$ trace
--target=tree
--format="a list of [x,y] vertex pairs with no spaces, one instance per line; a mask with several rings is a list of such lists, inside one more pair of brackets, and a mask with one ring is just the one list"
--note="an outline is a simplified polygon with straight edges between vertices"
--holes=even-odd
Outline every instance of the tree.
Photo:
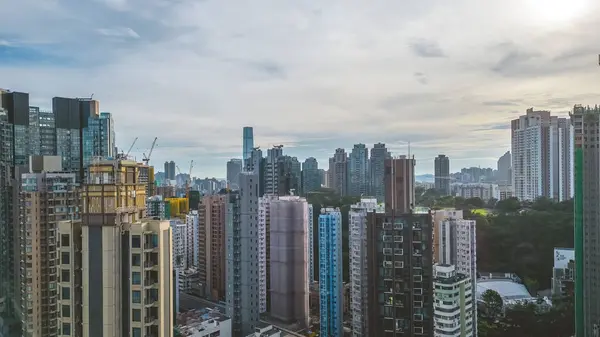
[[487,289],[482,295],[482,299],[485,305],[485,311],[488,317],[492,318],[492,319],[500,317],[503,311],[503,302],[502,298],[499,293],[491,289]]
[[496,210],[503,213],[513,213],[519,211],[521,208],[521,204],[517,198],[516,197],[512,197],[502,200],[498,201],[496,204]]

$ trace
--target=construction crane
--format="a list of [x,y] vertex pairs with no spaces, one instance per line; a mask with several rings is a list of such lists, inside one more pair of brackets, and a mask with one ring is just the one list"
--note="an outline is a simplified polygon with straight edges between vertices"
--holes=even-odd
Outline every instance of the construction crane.
[[189,200],[190,195],[191,179],[191,175],[193,167],[194,162],[191,159],[190,166],[188,175],[188,179],[186,181],[186,196]]
[[143,162],[146,164],[144,165],[148,165],[150,158],[152,154],[154,148],[156,144],[157,138],[156,136],[149,151],[149,153],[147,157],[145,153],[143,153]]
[[129,149],[125,155],[125,157],[126,159],[129,155],[131,151],[138,139],[138,137],[136,137],[131,145]]

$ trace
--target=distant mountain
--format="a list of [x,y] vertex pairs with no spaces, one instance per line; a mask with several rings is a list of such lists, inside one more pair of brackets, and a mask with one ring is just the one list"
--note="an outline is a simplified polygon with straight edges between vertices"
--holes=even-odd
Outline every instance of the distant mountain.
[[415,180],[418,182],[434,183],[434,175],[430,174],[422,174],[424,175],[419,175],[415,176]]

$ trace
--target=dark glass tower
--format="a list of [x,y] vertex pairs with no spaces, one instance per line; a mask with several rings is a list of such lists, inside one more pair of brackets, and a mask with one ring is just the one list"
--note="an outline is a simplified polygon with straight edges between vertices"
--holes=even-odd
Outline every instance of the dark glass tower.
[[244,127],[243,130],[243,152],[244,168],[246,165],[246,160],[250,159],[252,151],[254,147],[253,132],[253,128],[251,127]]

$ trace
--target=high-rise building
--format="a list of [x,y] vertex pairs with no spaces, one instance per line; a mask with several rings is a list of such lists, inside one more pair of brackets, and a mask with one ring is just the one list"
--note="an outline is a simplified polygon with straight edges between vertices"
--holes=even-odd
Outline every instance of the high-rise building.
[[511,159],[512,159],[510,151],[508,151],[498,159],[497,166],[497,180],[498,184],[505,185],[512,185],[512,168]]
[[232,159],[227,162],[227,169],[226,167],[227,174],[227,181],[231,189],[238,190],[239,186],[238,180],[240,172],[242,172],[242,160],[238,159]]
[[447,196],[451,194],[450,183],[450,165],[449,158],[441,153],[435,158],[434,163],[434,169],[435,189],[443,195]]
[[296,195],[300,193],[301,183],[301,165],[296,157],[291,157],[286,155],[278,158],[277,168],[278,172],[277,176],[278,181],[277,186],[278,186],[278,190],[276,194],[281,196],[290,195]]
[[349,225],[350,229],[349,242],[351,295],[350,293],[352,317],[352,333],[354,337],[369,336],[367,321],[368,292],[367,257],[367,213],[375,211],[380,213],[384,211],[382,207],[378,207],[377,199],[373,198],[361,198],[360,202],[351,206],[349,214]]
[[[170,176],[170,171],[169,162],[167,161],[165,161],[164,165],[165,181],[170,180],[171,174]],[[167,185],[166,181],[164,185]]]
[[284,322],[291,323],[299,322],[301,326],[308,328],[309,324],[308,241],[308,215],[308,205],[305,199],[295,196],[285,196],[271,202],[270,219],[270,285],[269,289],[271,306],[270,311],[271,316]]
[[440,238],[441,234],[442,222],[446,221],[450,219],[463,219],[463,211],[454,209],[444,209],[440,210],[436,210],[432,212],[433,220],[433,232],[432,236],[433,240],[433,263],[441,263],[440,256],[440,250],[441,242]]
[[412,207],[414,197],[414,172],[415,160],[403,157],[385,160],[385,213],[368,213],[367,218],[367,282],[368,286],[367,303],[367,325],[370,336],[430,336],[434,334],[433,328],[432,217],[429,211],[424,212]]
[[29,107],[29,140],[30,138],[29,147],[29,155],[37,155],[48,156],[55,155],[56,151],[56,135],[55,120],[53,112],[41,110],[37,107]]
[[173,253],[172,251],[173,261],[173,269],[179,274],[184,272],[188,267],[188,251],[187,238],[192,236],[190,232],[188,235],[188,228],[187,224],[183,222],[179,219],[170,220],[172,235]]
[[551,293],[553,297],[573,296],[574,292],[575,262],[575,250],[572,248],[554,248],[554,261],[551,288]]
[[367,282],[369,291],[367,295],[368,310],[367,321],[370,336],[433,336],[433,307],[432,242],[431,214],[414,212],[410,213],[402,213],[392,210],[385,213],[369,213],[367,229],[367,272],[368,278]]
[[226,221],[225,214],[227,207],[228,198],[227,194],[205,195],[201,200],[199,210],[199,232],[198,236],[199,248],[198,250],[199,260],[197,268],[199,272],[200,283],[204,285],[203,291],[205,296],[215,301],[224,301],[226,293],[226,254],[225,250],[226,246]]
[[198,210],[192,210],[187,214],[185,219],[186,229],[188,235],[186,239],[186,263],[188,268],[193,268],[197,269],[200,264],[200,216]]
[[407,158],[405,155],[400,157],[391,159],[386,159],[384,163],[384,183],[385,209],[387,213],[394,211],[400,214],[409,213],[414,207],[415,194],[414,190],[415,180],[415,162],[414,158]]
[[349,169],[348,178],[349,182],[348,187],[348,194],[354,196],[358,196],[367,195],[369,192],[369,151],[365,144],[355,144],[349,156],[348,162],[348,171]]
[[454,265],[436,265],[434,268],[435,277],[433,282],[434,288],[434,320],[435,336],[446,337],[454,336],[469,337],[476,336],[475,323],[478,316],[473,316],[473,312],[477,312],[472,308],[476,306],[475,294],[475,287],[471,282],[471,278],[457,271]]
[[283,145],[279,145],[267,150],[267,155],[264,167],[264,194],[277,195],[279,191],[279,172],[278,168],[279,162],[279,158],[283,156]]
[[170,161],[168,165],[169,169],[169,175],[168,179],[171,180],[175,180],[176,178],[176,165],[174,161]]
[[314,209],[312,204],[308,204],[308,246],[309,257],[308,260],[308,272],[309,278],[308,282],[309,286],[315,281],[315,257],[314,250],[315,252],[314,229]]
[[242,158],[244,162],[244,166],[247,165],[245,161],[251,158],[251,154],[254,147],[253,128],[251,127],[244,127],[243,130],[243,149]]
[[[92,139],[86,144],[87,129],[90,121],[99,117],[99,102],[91,99],[55,97],[52,100],[52,109],[54,114],[56,131],[56,155],[63,157],[63,166],[66,171],[79,172],[79,178],[83,181],[86,170],[86,164],[89,164],[93,160],[95,145],[100,146],[101,142],[98,138],[98,144]],[[94,131],[89,136],[94,137]]]
[[226,216],[226,255],[226,265],[227,289],[226,294],[227,314],[232,320],[233,336],[244,336],[253,332],[259,323],[258,243],[259,239],[258,232],[258,181],[256,173],[242,172],[240,176],[240,191],[229,194]]
[[342,308],[343,302],[343,269],[342,246],[342,217],[339,209],[329,208],[322,208],[319,217],[319,284],[320,326],[320,336],[343,337],[343,312]]
[[317,191],[321,186],[321,178],[317,160],[313,157],[309,157],[303,162],[302,167],[302,180],[302,195],[306,195],[311,192]]
[[[434,222],[435,230],[434,237],[439,243],[438,248],[435,252],[438,256],[435,260],[442,265],[451,265],[455,268],[456,272],[468,278],[466,284],[476,289],[477,281],[477,260],[476,221],[462,219],[462,211],[454,213],[450,210],[441,213],[447,216],[438,223],[435,221],[442,217],[437,215],[437,210],[434,216]],[[470,306],[471,313],[470,317],[477,317],[477,305]],[[477,322],[476,319],[471,322],[474,335],[477,335]]]
[[598,164],[600,157],[600,142],[597,136],[590,136],[600,134],[600,110],[599,106],[591,107],[584,107],[576,104],[571,115],[571,122],[574,129],[574,163],[575,183],[574,212],[575,284],[575,337],[591,337],[595,335],[600,324],[600,265],[600,218],[598,214],[600,210],[600,171]]
[[1,91],[0,94],[2,97],[1,102],[3,107],[7,114],[8,120],[7,122],[12,125],[11,129],[13,141],[11,150],[13,163],[15,166],[22,165],[27,165],[29,157],[30,142],[29,133],[29,123],[30,119],[29,112],[29,94],[20,92]]
[[371,190],[369,194],[375,196],[379,202],[383,202],[385,198],[384,180],[385,164],[385,160],[391,157],[384,143],[376,143],[371,150],[370,161],[370,188]]
[[348,157],[344,149],[338,148],[335,152],[334,156],[329,159],[329,169],[328,171],[330,188],[333,188],[340,196],[344,196],[348,195]]
[[271,280],[270,277],[270,246],[270,238],[271,232],[270,227],[271,215],[270,210],[271,202],[276,200],[280,197],[273,195],[265,195],[258,199],[258,265],[259,299],[259,309],[260,313],[268,312],[269,306],[269,300],[268,291]]
[[20,244],[20,291],[21,305],[20,310],[22,325],[22,336],[57,336],[57,316],[59,312],[57,304],[58,292],[56,288],[56,262],[61,265],[70,263],[68,256],[57,256],[57,243],[56,236],[57,222],[66,219],[79,219],[79,189],[75,173],[62,173],[61,157],[56,156],[32,156],[29,161],[30,165],[28,173],[21,173],[18,200],[20,206],[18,217],[22,225],[18,228]]
[[265,165],[266,161],[262,154],[262,150],[257,147],[252,149],[250,157],[244,164],[244,171],[249,172],[253,172],[258,175],[259,183],[259,196],[263,196],[265,193]]
[[539,197],[545,197],[560,201],[568,199],[572,196],[572,181],[573,177],[572,162],[573,145],[572,140],[573,130],[566,119],[551,115],[550,111],[535,111],[531,107],[526,114],[511,122],[512,185],[514,189],[514,195],[520,200],[532,201]]
[[[71,263],[62,265],[57,272],[60,276],[59,327],[61,336],[76,335],[91,336],[97,334],[143,336],[141,335],[171,336],[173,327],[173,280],[172,233],[169,221],[145,219],[145,185],[138,182],[139,167],[137,162],[122,159],[98,161],[89,167],[86,182],[82,189],[82,221],[61,221],[58,226],[61,259],[66,258]],[[121,191],[121,197],[116,198],[116,191]]]
[[96,157],[109,158],[114,158],[117,154],[116,152],[114,122],[111,114],[107,112],[102,112],[98,115],[92,115],[90,116],[86,127],[83,132],[83,138],[84,168],[91,164],[92,158]]

